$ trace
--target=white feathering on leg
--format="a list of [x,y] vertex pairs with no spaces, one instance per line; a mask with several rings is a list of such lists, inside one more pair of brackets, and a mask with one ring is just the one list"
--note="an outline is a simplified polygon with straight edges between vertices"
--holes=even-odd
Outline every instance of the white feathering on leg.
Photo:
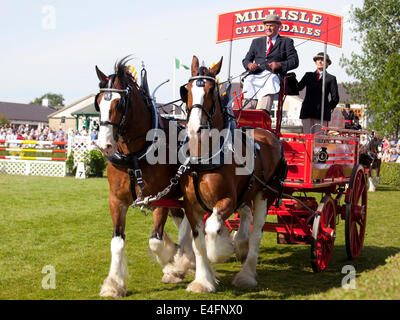
[[211,263],[222,263],[228,260],[232,256],[234,249],[232,239],[229,230],[225,225],[223,221],[219,215],[217,209],[213,208],[213,213],[207,220],[205,229],[206,235],[205,237],[206,241],[206,245],[207,255]]

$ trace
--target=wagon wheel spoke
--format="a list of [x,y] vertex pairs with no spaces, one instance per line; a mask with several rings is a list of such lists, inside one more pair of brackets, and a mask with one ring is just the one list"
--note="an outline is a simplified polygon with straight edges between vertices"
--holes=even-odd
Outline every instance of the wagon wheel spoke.
[[336,211],[335,204],[331,196],[327,195],[321,201],[317,211],[321,214],[319,218],[314,220],[313,231],[313,240],[311,244],[311,256],[312,258],[311,263],[314,272],[320,272],[325,271],[329,263],[333,249],[335,236],[336,220]]
[[357,230],[356,233],[354,235],[353,240],[354,248],[354,252],[357,252],[359,249],[361,244],[361,240],[360,235]]
[[362,195],[363,195],[366,189],[366,184],[363,184],[360,189],[357,190],[357,199],[360,200],[362,199]]
[[367,186],[363,167],[360,165],[356,165],[353,170],[351,180],[350,193],[350,202],[346,206],[346,222],[345,226],[346,246],[346,250],[348,258],[351,259],[357,258],[360,254],[363,246],[364,236],[366,227],[367,211]]

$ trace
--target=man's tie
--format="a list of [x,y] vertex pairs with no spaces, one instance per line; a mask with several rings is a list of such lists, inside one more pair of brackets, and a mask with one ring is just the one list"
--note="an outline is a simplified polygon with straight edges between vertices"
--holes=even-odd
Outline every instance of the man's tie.
[[267,41],[268,48],[266,53],[266,57],[272,49],[273,45],[272,41],[270,37],[268,37],[268,43]]
[[320,73],[321,72],[317,71],[317,81],[321,80],[320,79]]

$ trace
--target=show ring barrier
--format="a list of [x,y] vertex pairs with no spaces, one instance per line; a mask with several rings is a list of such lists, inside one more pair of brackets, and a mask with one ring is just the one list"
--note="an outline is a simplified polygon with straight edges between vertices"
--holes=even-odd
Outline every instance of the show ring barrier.
[[[21,175],[49,176],[56,177],[66,177],[66,160],[70,153],[74,152],[74,161],[75,165],[79,162],[84,160],[85,154],[90,148],[92,144],[90,137],[84,136],[78,136],[68,135],[68,142],[54,141],[11,140],[0,140],[0,174]],[[32,154],[51,154],[51,156],[32,156]]]

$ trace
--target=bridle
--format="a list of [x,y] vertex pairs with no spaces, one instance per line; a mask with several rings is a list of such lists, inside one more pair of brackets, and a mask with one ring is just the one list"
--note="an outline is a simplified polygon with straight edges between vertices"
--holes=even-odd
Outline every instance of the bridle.
[[[212,129],[212,119],[215,114],[216,110],[216,101],[218,100],[221,110],[222,117],[224,118],[224,128],[227,129],[227,133],[223,140],[221,145],[219,149],[216,153],[211,154],[204,157],[197,157],[191,156],[187,158],[190,162],[201,163],[207,163],[222,153],[225,147],[228,142],[229,138],[232,134],[231,131],[232,127],[231,120],[232,116],[230,116],[226,106],[224,107],[221,102],[221,98],[218,92],[218,88],[217,83],[215,78],[204,74],[207,69],[204,67],[200,67],[199,74],[190,78],[189,77],[189,82],[195,80],[198,87],[205,87],[205,80],[211,80],[214,84],[214,89],[212,105],[211,111],[209,112],[205,109],[203,105],[197,104],[192,105],[190,109],[187,107],[187,121],[189,121],[190,114],[191,110],[198,108],[207,115],[207,126],[201,126],[200,129]],[[184,88],[187,93],[186,84],[181,87],[181,97],[183,96],[182,91]],[[181,148],[180,152],[183,152],[183,148]]]
[[95,97],[95,110],[100,112],[100,108],[97,101],[99,96],[102,92],[104,93],[103,98],[107,101],[112,101],[113,93],[122,94],[120,99],[117,105],[117,110],[123,115],[119,123],[108,121],[100,121],[100,126],[109,126],[116,127],[117,131],[114,137],[116,143],[119,139],[119,136],[125,135],[126,131],[126,124],[130,103],[130,99],[129,99],[131,91],[131,87],[129,85],[124,89],[118,89],[112,87],[116,76],[116,73],[107,78],[108,82],[107,84],[107,88],[101,88],[99,93]]
[[[189,82],[195,80],[196,80],[196,85],[199,87],[205,87],[205,80],[209,80],[213,82],[214,84],[214,92],[212,100],[212,107],[210,111],[210,112],[205,109],[203,105],[199,104],[195,104],[191,106],[191,109],[187,108],[187,121],[189,121],[190,114],[193,109],[199,109],[204,113],[206,114],[207,118],[207,126],[202,125],[199,129],[208,129],[212,128],[213,121],[212,119],[215,114],[216,110],[216,101],[215,96],[218,100],[220,100],[219,93],[218,95],[217,89],[216,80],[214,77],[208,76],[204,74],[207,69],[205,67],[201,67],[197,76],[194,76],[189,79]],[[221,101],[219,101],[220,105],[221,105]]]

